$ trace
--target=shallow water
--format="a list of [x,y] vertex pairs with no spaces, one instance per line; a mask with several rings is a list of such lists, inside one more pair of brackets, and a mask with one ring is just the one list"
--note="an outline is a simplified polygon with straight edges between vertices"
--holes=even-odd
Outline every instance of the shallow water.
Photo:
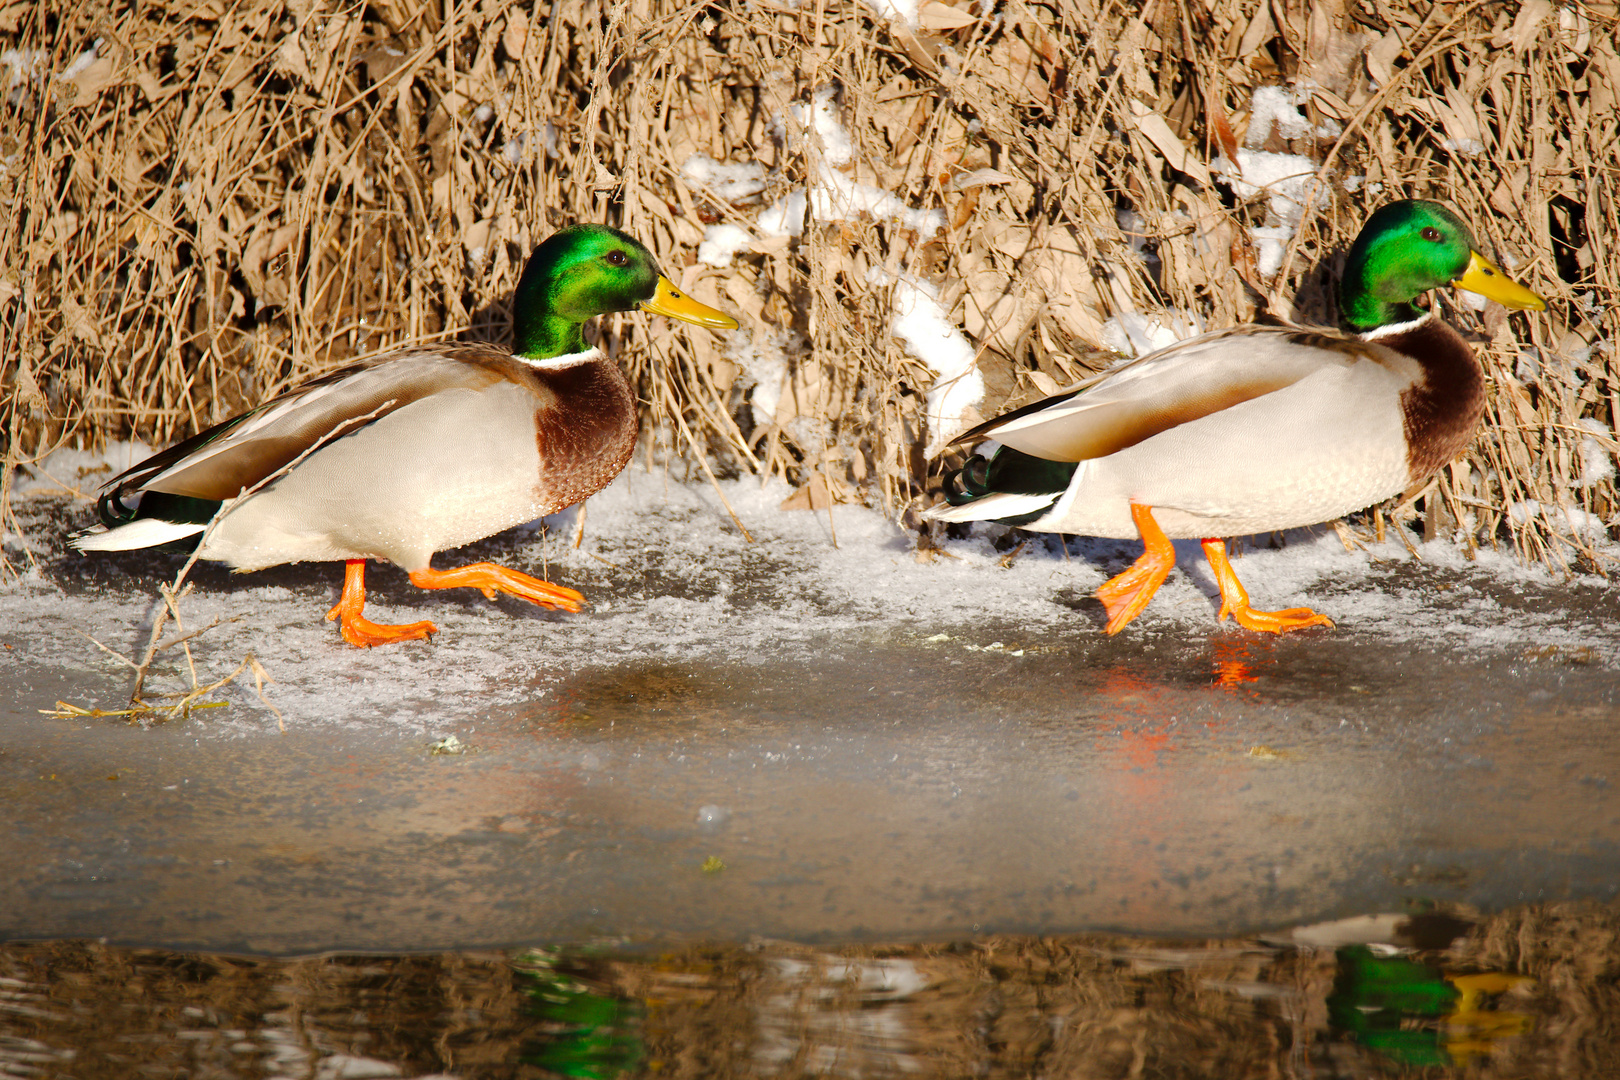
[[1620,1048],[1608,1026],[1585,1020],[1615,1006],[1610,946],[1594,966],[1590,941],[1612,935],[1617,909],[1567,907],[1477,923],[1442,914],[1385,918],[1372,932],[1405,948],[1368,947],[1366,923],[1300,928],[1314,949],[1277,938],[1171,942],[1097,935],[1036,939],[1001,936],[928,946],[819,949],[768,942],[641,953],[603,948],[270,960],[69,943],[0,946],[0,1074],[21,1076],[368,1077],[888,1077],[1219,1077],[1262,1076],[1332,1077],[1435,1076],[1610,1076]]
[[1525,900],[1615,896],[1620,871],[1620,730],[1612,672],[1553,660],[1481,662],[1339,640],[1225,641],[1071,652],[1020,640],[1005,630],[998,650],[886,635],[828,641],[814,662],[782,657],[749,664],[636,664],[577,672],[521,703],[483,712],[462,725],[463,754],[432,754],[427,739],[383,729],[207,739],[201,717],[144,731],[103,720],[46,721],[11,709],[0,722],[0,785],[11,811],[0,933],[288,954],[334,948],[408,949],[611,938],[640,942],[761,935],[807,941],[1113,929],[1144,933],[1228,934],[1395,906],[1414,894],[1496,908]]

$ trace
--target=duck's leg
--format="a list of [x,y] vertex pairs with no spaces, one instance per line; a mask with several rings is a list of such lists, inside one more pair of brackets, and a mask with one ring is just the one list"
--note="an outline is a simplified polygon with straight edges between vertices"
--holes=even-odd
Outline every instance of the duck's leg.
[[1131,515],[1144,543],[1144,552],[1131,567],[1103,584],[1095,594],[1104,604],[1109,617],[1104,631],[1111,635],[1116,634],[1141,613],[1175,564],[1175,549],[1152,516],[1150,507],[1132,502]]
[[1207,538],[1202,540],[1203,549],[1217,580],[1222,596],[1222,605],[1218,619],[1223,620],[1230,614],[1239,625],[1251,630],[1278,633],[1314,625],[1333,626],[1331,619],[1308,608],[1298,608],[1272,612],[1254,610],[1249,605],[1249,597],[1236,575],[1227,556],[1224,541],[1218,538]]
[[572,589],[556,585],[499,565],[485,562],[439,572],[429,567],[409,572],[411,582],[420,588],[435,589],[466,587],[477,588],[493,601],[499,591],[527,600],[547,608],[578,612],[583,601],[582,594]]
[[327,620],[340,619],[340,628],[343,638],[352,645],[359,647],[370,647],[404,641],[425,638],[437,632],[436,626],[430,621],[394,625],[373,623],[362,615],[366,597],[364,582],[366,559],[346,560],[345,584],[339,602],[326,615]]

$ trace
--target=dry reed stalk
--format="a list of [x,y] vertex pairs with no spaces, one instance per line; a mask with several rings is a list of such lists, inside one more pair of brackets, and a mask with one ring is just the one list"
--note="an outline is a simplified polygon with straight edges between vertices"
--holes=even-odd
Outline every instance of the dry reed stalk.
[[[433,1],[228,0],[89,8],[0,0],[0,205],[17,208],[0,218],[0,520],[10,528],[10,471],[60,446],[131,436],[167,444],[357,355],[450,335],[508,340],[511,292],[529,248],[560,224],[604,219],[638,234],[697,298],[742,311],[747,329],[728,344],[700,335],[649,334],[642,316],[606,319],[598,332],[641,389],[651,459],[706,453],[720,471],[779,474],[804,489],[791,506],[855,500],[897,511],[930,490],[924,395],[935,376],[890,335],[890,284],[900,274],[933,281],[975,347],[987,388],[980,415],[1047,393],[1097,365],[1104,321],[1120,313],[1182,309],[1217,327],[1271,310],[1328,322],[1341,255],[1371,207],[1392,196],[1438,197],[1454,205],[1515,274],[1554,302],[1542,318],[1451,315],[1484,343],[1492,389],[1487,432],[1419,507],[1430,534],[1463,525],[1469,543],[1507,537],[1528,560],[1600,568],[1620,515],[1613,472],[1620,385],[1615,144],[1620,132],[1620,62],[1614,3],[1204,0],[1200,3],[924,3],[915,26],[884,18],[859,2],[717,6],[680,0],[560,0],[515,6]],[[889,219],[801,221],[798,236],[760,234],[724,269],[695,259],[709,224],[755,225],[761,208],[825,175],[822,147],[792,108],[828,86],[853,153],[836,171],[949,221],[941,236],[920,235]],[[1282,83],[1299,88],[1311,134],[1259,143],[1311,159],[1317,179],[1281,272],[1263,278],[1250,228],[1266,224],[1267,196],[1238,197],[1215,165],[1247,132],[1252,91]],[[692,155],[763,166],[763,191],[731,199],[682,172]]]

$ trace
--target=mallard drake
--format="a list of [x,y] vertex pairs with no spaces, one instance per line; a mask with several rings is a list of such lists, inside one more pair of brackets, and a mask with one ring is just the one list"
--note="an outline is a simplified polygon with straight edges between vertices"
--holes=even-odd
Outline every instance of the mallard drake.
[[407,347],[331,372],[168,449],[114,478],[102,489],[96,506],[104,527],[73,541],[83,551],[143,548],[191,538],[200,558],[224,562],[240,573],[298,561],[346,561],[345,588],[326,618],[339,619],[343,639],[363,647],[421,638],[437,632],[432,621],[387,626],[364,619],[366,559],[386,560],[402,567],[421,589],[476,587],[491,599],[503,592],[555,610],[579,611],[581,593],[489,562],[435,571],[431,556],[562,509],[604,488],[630,460],[637,433],[636,398],[620,367],[583,341],[582,324],[600,314],[636,308],[703,326],[734,330],[737,321],[684,295],[661,275],[650,252],[631,236],[604,226],[580,225],[557,232],[534,250],[514,295],[515,351],[470,342]]
[[1332,622],[1307,607],[1273,612],[1254,610],[1226,555],[1223,538],[1320,523],[1369,506],[1420,483],[1467,447],[1481,421],[1485,399],[1483,371],[1470,346],[1435,313],[1414,306],[1419,295],[1448,283],[1515,308],[1545,309],[1542,298],[1508,279],[1477,250],[1467,225],[1434,201],[1402,201],[1383,206],[1370,217],[1348,253],[1339,296],[1349,335],[1294,327],[1245,325],[1192,338],[1105,371],[1065,392],[1006,414],[966,432],[958,441],[985,440],[963,466],[945,477],[946,502],[926,514],[941,521],[993,520],[1033,530],[1106,537],[1141,537],[1146,550],[1132,566],[1098,588],[1113,635],[1141,613],[1176,561],[1170,538],[1200,538],[1222,596],[1221,614],[1252,630],[1279,632]]

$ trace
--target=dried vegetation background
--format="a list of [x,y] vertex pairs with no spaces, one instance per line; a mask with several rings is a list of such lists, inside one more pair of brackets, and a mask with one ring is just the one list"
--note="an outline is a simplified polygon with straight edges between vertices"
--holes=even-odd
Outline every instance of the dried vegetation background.
[[[1341,254],[1369,210],[1392,196],[1439,197],[1472,221],[1482,244],[1552,304],[1542,317],[1450,311],[1486,353],[1492,389],[1485,436],[1397,518],[1421,514],[1427,534],[1462,528],[1467,544],[1504,540],[1551,566],[1601,566],[1620,517],[1614,480],[1620,365],[1616,360],[1620,53],[1614,4],[1384,0],[1087,0],[926,3],[619,0],[545,2],[254,0],[89,4],[0,1],[0,422],[7,500],[11,470],[57,448],[137,436],[157,446],[179,439],[356,355],[446,336],[510,340],[509,297],[529,248],[560,224],[603,219],[641,236],[681,285],[745,319],[738,337],[652,332],[642,315],[605,319],[599,332],[645,398],[647,458],[783,476],[800,488],[798,507],[855,499],[898,513],[937,486],[925,397],[938,375],[891,333],[895,280],[931,282],[973,346],[986,389],[979,416],[1058,388],[1111,358],[1096,351],[1109,318],[1177,308],[1212,328],[1268,313],[1328,323]],[[1244,180],[1240,147],[1306,156],[1316,179],[1292,209]],[[912,211],[940,211],[945,227],[924,236],[903,213],[826,210],[828,159],[846,185],[886,190]],[[1310,127],[1297,137],[1249,130],[1253,90],[1289,86]],[[846,163],[806,132],[807,104],[823,90],[852,147]],[[697,261],[698,246],[715,223],[751,228],[754,239],[725,267]],[[760,211],[810,184],[813,212],[777,236],[757,228]],[[759,168],[757,182],[731,186],[693,179],[692,156]],[[1257,238],[1289,240],[1274,272]]]

